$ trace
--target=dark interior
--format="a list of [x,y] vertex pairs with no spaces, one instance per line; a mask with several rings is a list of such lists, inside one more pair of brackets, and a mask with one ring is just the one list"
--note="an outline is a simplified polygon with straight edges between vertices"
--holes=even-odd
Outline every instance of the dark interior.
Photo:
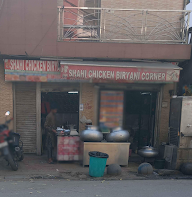
[[[78,129],[79,119],[79,94],[77,93],[71,93],[73,94],[66,92],[50,92],[46,93],[42,93],[41,98],[41,102],[43,106],[43,103],[49,103],[50,107],[52,103],[56,103],[58,107],[58,111],[56,115],[56,123],[58,127],[64,126],[67,130],[69,124],[70,125],[73,124],[75,129]],[[42,127],[43,127],[46,116],[48,114],[49,110],[44,113],[42,113]]]
[[147,145],[153,145],[154,129],[155,115],[156,101],[157,93],[155,92],[150,92],[130,91],[126,91],[124,97],[124,129],[126,129],[130,131],[130,136],[131,148],[133,152],[137,149]]

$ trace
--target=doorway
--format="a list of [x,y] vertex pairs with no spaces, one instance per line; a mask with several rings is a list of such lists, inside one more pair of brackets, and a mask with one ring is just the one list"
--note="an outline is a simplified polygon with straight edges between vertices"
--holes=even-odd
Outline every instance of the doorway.
[[151,92],[129,91],[125,91],[124,104],[124,129],[126,129],[130,131],[130,136],[131,148],[133,152],[143,147],[144,146],[151,145],[153,146],[154,141],[154,137],[155,115],[156,105],[157,93],[155,92]]
[[117,127],[121,127],[126,130],[130,131],[130,136],[129,140],[131,143],[131,148],[133,152],[138,152],[136,151],[144,146],[150,145],[153,146],[154,144],[155,115],[156,111],[157,99],[157,92],[149,91],[139,91],[117,90],[100,90],[100,105],[99,110],[100,108],[99,116],[98,121],[99,119],[99,127],[103,133],[109,133],[113,128]]
[[57,105],[58,109],[57,113],[55,117],[57,127],[63,127],[66,129],[72,128],[71,127],[78,132],[79,126],[79,92],[77,91],[70,91],[66,92],[42,92],[41,95],[41,120],[42,138],[42,142],[44,150],[45,148],[45,142],[46,134],[44,129],[44,125],[46,118],[46,117],[51,110],[51,104],[53,103]]

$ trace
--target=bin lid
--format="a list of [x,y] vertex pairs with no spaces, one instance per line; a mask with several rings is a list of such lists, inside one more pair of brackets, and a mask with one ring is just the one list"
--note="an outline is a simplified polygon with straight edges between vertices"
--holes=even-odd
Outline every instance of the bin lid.
[[90,158],[91,157],[103,158],[107,158],[110,156],[108,154],[96,151],[92,151],[90,152],[89,153]]

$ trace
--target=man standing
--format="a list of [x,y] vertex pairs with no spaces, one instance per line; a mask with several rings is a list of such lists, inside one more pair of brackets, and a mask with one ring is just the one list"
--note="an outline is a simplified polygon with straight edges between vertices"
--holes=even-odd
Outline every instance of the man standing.
[[48,162],[49,164],[53,164],[52,151],[56,146],[56,130],[55,115],[57,112],[57,108],[56,104],[52,104],[51,107],[51,112],[47,115],[46,120],[44,126],[44,127],[46,131],[47,137],[46,142],[47,146],[48,158]]

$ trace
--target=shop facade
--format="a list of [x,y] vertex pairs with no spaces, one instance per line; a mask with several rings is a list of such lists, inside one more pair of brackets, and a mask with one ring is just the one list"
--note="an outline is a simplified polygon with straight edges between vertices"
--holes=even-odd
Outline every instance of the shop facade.
[[108,128],[116,127],[120,126],[131,131],[133,149],[136,149],[144,145],[150,144],[157,147],[162,142],[168,142],[169,110],[171,94],[169,93],[174,90],[174,85],[179,79],[180,68],[174,64],[168,63],[123,62],[59,61],[21,60],[6,60],[5,58],[4,63],[5,80],[8,84],[12,84],[13,108],[14,123],[13,126],[15,131],[19,133],[24,144],[24,151],[27,153],[35,153],[41,156],[42,150],[43,133],[42,126],[42,114],[48,114],[50,101],[59,103],[59,116],[60,121],[59,125],[69,124],[73,124],[75,129],[80,133],[85,127],[85,120],[90,120],[93,125],[98,125],[103,133],[108,132]]

